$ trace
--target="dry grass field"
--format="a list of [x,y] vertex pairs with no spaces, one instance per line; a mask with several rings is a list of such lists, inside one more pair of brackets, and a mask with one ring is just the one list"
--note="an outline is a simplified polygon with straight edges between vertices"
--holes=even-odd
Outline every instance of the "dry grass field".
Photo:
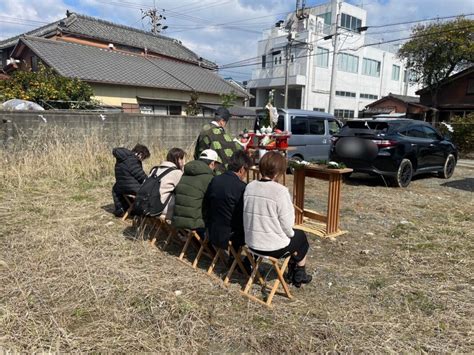
[[[473,326],[474,312],[474,200],[473,196],[474,170],[458,168],[450,181],[427,176],[418,178],[406,189],[387,188],[380,179],[356,176],[342,190],[342,227],[350,232],[333,240],[311,237],[311,249],[308,267],[313,276],[313,282],[305,287],[292,290],[295,298],[292,302],[276,295],[273,311],[253,303],[239,295],[237,282],[228,289],[199,270],[195,271],[177,260],[175,250],[163,251],[144,242],[131,239],[133,228],[110,215],[114,162],[109,149],[94,137],[71,143],[52,135],[45,143],[30,143],[27,150],[0,150],[0,345],[1,351],[122,352],[150,351],[169,352],[381,352],[388,353],[437,352],[474,353]],[[313,180],[307,189],[307,204],[316,209],[324,209],[326,184]],[[147,167],[161,160],[155,153]]]

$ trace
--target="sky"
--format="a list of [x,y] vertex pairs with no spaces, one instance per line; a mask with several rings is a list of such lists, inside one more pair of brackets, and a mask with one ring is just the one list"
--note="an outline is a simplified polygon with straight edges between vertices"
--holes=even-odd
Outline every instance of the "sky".
[[[184,45],[203,57],[222,65],[257,56],[257,43],[262,37],[262,31],[272,27],[276,21],[283,19],[288,12],[294,11],[296,0],[119,0],[0,0],[0,39],[8,38],[31,30],[64,17],[67,10],[146,30],[150,29],[149,23],[142,19],[141,9],[146,10],[156,6],[167,19],[162,22],[169,27],[162,34],[182,41]],[[474,13],[474,0],[347,0],[347,2],[360,6],[367,10],[367,25],[380,25],[439,17]],[[401,38],[409,34],[411,24],[387,28],[368,30],[368,34],[372,33],[376,36]],[[220,72],[222,76],[242,81],[250,78],[251,67],[229,69]],[[307,7],[329,2],[331,0],[306,0]],[[380,33],[386,31],[390,33]]]

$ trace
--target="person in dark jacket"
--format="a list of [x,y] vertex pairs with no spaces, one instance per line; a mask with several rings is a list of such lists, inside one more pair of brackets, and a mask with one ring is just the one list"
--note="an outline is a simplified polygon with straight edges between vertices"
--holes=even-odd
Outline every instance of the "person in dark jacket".
[[129,207],[127,202],[123,197],[124,194],[129,194],[136,195],[141,185],[147,177],[142,166],[142,161],[150,157],[150,153],[147,147],[138,143],[131,151],[126,148],[113,148],[113,154],[116,159],[115,170],[115,174],[116,182],[113,187],[112,193],[115,209],[114,213],[117,217],[121,217]]
[[250,157],[243,151],[236,151],[229,160],[228,169],[223,174],[213,178],[207,190],[205,197],[205,204],[207,212],[206,217],[206,227],[208,230],[210,243],[214,246],[218,248],[226,249],[230,240],[236,250],[241,246],[245,244],[245,239],[243,221],[243,197],[246,185],[243,181],[245,179],[248,170],[252,164]]
[[203,207],[203,200],[209,184],[214,176],[214,170],[219,162],[220,164],[220,159],[215,151],[208,149],[202,152],[198,160],[191,161],[184,166],[184,173],[175,190],[175,200],[174,211],[172,219],[172,225],[178,229],[188,229],[197,230],[201,235],[204,230],[205,225],[204,218],[206,211]]

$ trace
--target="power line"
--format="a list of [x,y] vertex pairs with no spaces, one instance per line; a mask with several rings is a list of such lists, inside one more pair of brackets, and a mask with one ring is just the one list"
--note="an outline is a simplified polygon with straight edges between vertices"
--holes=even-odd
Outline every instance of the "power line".
[[425,22],[432,21],[447,19],[460,17],[465,16],[465,17],[474,15],[474,13],[470,13],[468,14],[464,14],[449,16],[442,17],[438,17],[426,19],[417,20],[394,23],[382,25],[376,25],[368,26],[366,27],[373,28],[379,28],[395,26],[400,25],[408,24]]
[[[366,44],[360,46],[356,48],[351,48],[341,49],[337,52],[356,51],[365,47],[377,46],[382,44],[398,42],[411,39],[430,36],[442,34],[460,30],[469,29],[474,29],[474,25],[473,25],[463,27],[454,29],[440,31],[427,34],[423,34],[406,37],[389,40]],[[218,70],[232,68],[246,67],[249,66],[260,65],[263,63],[260,61],[256,62],[253,62],[240,65],[224,65],[218,68]],[[331,54],[335,51],[329,51],[324,53],[317,53],[299,56],[295,56],[294,59],[300,58],[304,58],[312,56]],[[249,58],[248,60],[255,59],[253,58]],[[242,60],[241,62],[246,61]]]

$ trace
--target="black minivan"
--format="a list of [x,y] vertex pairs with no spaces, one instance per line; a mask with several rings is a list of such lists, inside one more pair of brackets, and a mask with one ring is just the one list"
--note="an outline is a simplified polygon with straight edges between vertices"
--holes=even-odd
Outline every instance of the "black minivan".
[[442,178],[450,178],[454,172],[458,156],[457,150],[454,144],[443,136],[428,123],[409,119],[378,119],[357,119],[348,121],[332,139],[330,154],[330,159],[337,162],[341,162],[356,172],[360,172],[372,174],[377,174],[387,177],[393,186],[402,187],[408,186],[414,175],[422,173],[435,172]]

